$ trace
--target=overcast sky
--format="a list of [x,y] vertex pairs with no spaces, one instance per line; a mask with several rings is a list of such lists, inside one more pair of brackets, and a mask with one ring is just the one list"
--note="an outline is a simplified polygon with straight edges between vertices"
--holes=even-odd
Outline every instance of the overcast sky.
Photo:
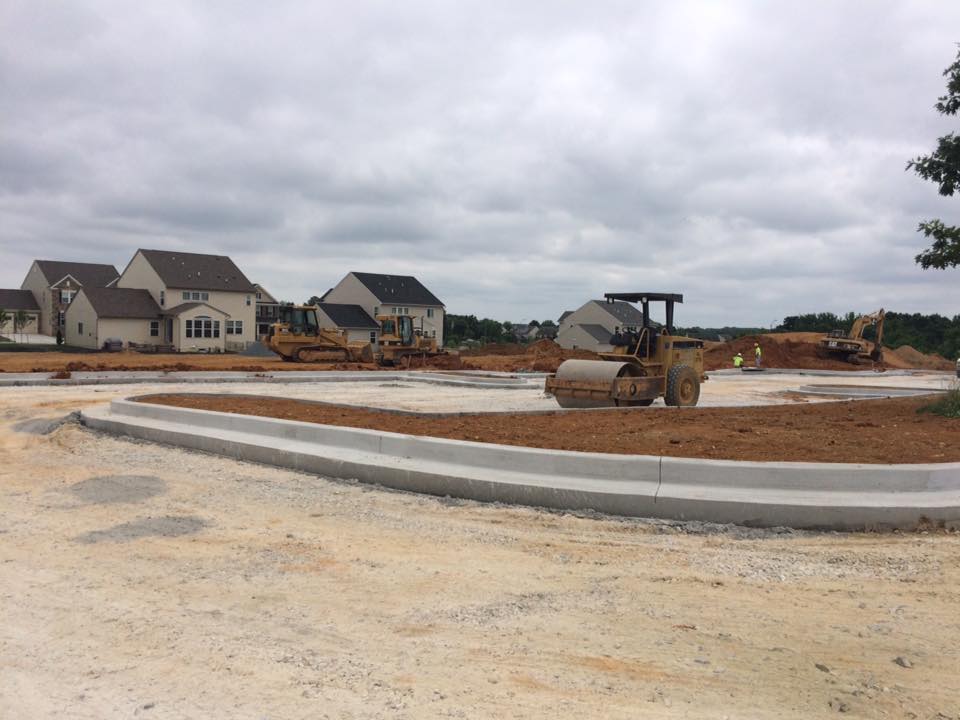
[[960,314],[960,271],[919,271],[912,258],[926,245],[914,228],[926,217],[960,220],[960,198],[944,198],[903,166],[958,126],[932,109],[960,40],[960,2],[839,2],[582,2],[194,2],[45,2],[0,0],[0,287],[19,287],[33,258],[115,263],[121,271],[137,247],[229,254],[249,277],[283,299],[300,301],[324,291],[351,270],[417,275],[454,312],[514,320],[553,318],[608,290],[683,292],[678,324],[766,326],[800,312],[886,309]]

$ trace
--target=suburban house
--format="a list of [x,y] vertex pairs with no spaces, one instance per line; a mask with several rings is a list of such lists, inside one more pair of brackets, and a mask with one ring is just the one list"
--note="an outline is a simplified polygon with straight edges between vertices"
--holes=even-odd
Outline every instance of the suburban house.
[[30,291],[18,289],[0,289],[0,307],[8,316],[7,322],[0,325],[0,334],[13,333],[15,324],[14,317],[18,312],[25,312],[27,319],[26,325],[17,328],[17,332],[38,334],[40,310],[38,303]]
[[519,322],[510,322],[511,327],[509,333],[515,342],[528,342],[539,338],[540,334],[540,328],[538,324]]
[[372,273],[350,272],[321,298],[323,303],[358,305],[370,316],[375,319],[378,315],[407,315],[412,317],[414,329],[426,337],[436,337],[438,346],[443,345],[444,304],[415,277]]
[[[158,307],[159,335],[149,335],[153,344],[172,345],[177,351],[217,351],[240,349],[255,341],[255,288],[229,257],[194,253],[139,249],[114,285],[118,289],[146,290]],[[142,321],[147,318],[130,318]]]
[[102,348],[106,340],[120,340],[128,346],[132,343],[147,345],[161,344],[161,333],[163,318],[161,309],[147,290],[115,287],[106,288],[84,287],[79,290],[66,312],[65,342],[69,345],[98,349]]
[[43,260],[34,260],[21,286],[21,290],[27,290],[32,294],[39,309],[39,322],[35,332],[52,336],[64,328],[65,312],[78,290],[84,287],[103,288],[113,286],[119,275],[114,265]]
[[321,303],[316,305],[319,327],[327,329],[336,329],[344,331],[348,340],[353,341],[374,343],[378,342],[380,328],[377,322],[360,305],[331,303]]
[[271,325],[277,322],[280,303],[267,291],[260,284],[254,283],[256,301],[255,312],[256,334],[256,339],[261,339],[269,334],[269,329]]
[[610,302],[603,300],[590,300],[574,312],[566,312],[561,316],[557,342],[561,347],[569,349],[579,348],[600,352],[612,351],[611,337],[617,329],[643,327],[643,314],[631,304],[622,301]]

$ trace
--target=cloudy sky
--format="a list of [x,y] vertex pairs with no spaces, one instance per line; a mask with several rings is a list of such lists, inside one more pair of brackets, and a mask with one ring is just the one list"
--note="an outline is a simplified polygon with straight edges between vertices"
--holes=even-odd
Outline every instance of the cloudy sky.
[[934,186],[903,170],[907,159],[932,148],[938,136],[958,127],[932,110],[960,38],[960,2],[915,1],[725,2],[467,2],[71,2],[0,1],[0,287],[18,287],[33,257],[125,264],[137,247],[230,254],[250,277],[284,299],[301,301],[328,288],[350,269],[416,275],[447,303],[448,311],[515,320],[553,317],[607,291],[652,290],[685,293],[679,324],[766,326],[799,312],[889,309],[960,314],[960,271],[920,271],[912,259],[925,245],[915,226],[929,215],[960,220],[960,198],[939,198]]

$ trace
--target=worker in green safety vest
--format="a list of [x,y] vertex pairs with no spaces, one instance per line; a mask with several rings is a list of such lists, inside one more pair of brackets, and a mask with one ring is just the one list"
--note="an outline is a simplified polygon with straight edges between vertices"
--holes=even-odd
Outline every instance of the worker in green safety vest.
[[759,343],[755,343],[755,366],[759,368],[761,366],[762,358],[762,351]]
[[733,359],[733,364],[735,369],[742,368],[744,361],[744,357],[743,359],[742,353],[738,352]]

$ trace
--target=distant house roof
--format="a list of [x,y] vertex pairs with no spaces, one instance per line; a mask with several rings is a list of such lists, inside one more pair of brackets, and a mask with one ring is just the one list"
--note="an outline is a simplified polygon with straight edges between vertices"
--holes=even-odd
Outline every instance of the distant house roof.
[[27,310],[34,311],[38,311],[39,307],[31,291],[16,289],[0,289],[0,309],[7,311]]
[[428,305],[443,306],[442,302],[413,276],[386,275],[373,273],[353,272],[354,276],[383,303],[397,303],[415,305]]
[[598,324],[582,324],[575,326],[581,329],[602,344],[609,344],[612,336],[612,334],[609,330]]
[[347,329],[379,329],[379,325],[361,306],[352,304],[321,303],[317,306],[339,327]]
[[108,288],[85,287],[80,290],[90,303],[99,318],[152,319],[159,319],[161,310],[148,291],[143,289],[121,288],[112,287]]
[[167,287],[187,289],[228,291],[253,293],[256,289],[229,257],[225,256],[180,252],[138,249]]
[[605,300],[593,300],[593,302],[599,305],[610,314],[619,320],[625,325],[641,327],[643,323],[643,314],[633,305],[629,303],[621,301],[616,301],[610,304]]
[[73,277],[81,286],[106,287],[118,278],[119,274],[113,265],[61,261],[37,260],[37,265],[49,284],[53,285],[69,275]]
[[192,310],[198,307],[205,307],[227,317],[231,317],[229,314],[205,302],[185,302],[163,311],[163,314],[171,316],[177,316],[187,311]]
[[559,318],[559,323],[562,323],[566,318],[572,314],[573,314],[573,311],[568,310],[563,312]]

